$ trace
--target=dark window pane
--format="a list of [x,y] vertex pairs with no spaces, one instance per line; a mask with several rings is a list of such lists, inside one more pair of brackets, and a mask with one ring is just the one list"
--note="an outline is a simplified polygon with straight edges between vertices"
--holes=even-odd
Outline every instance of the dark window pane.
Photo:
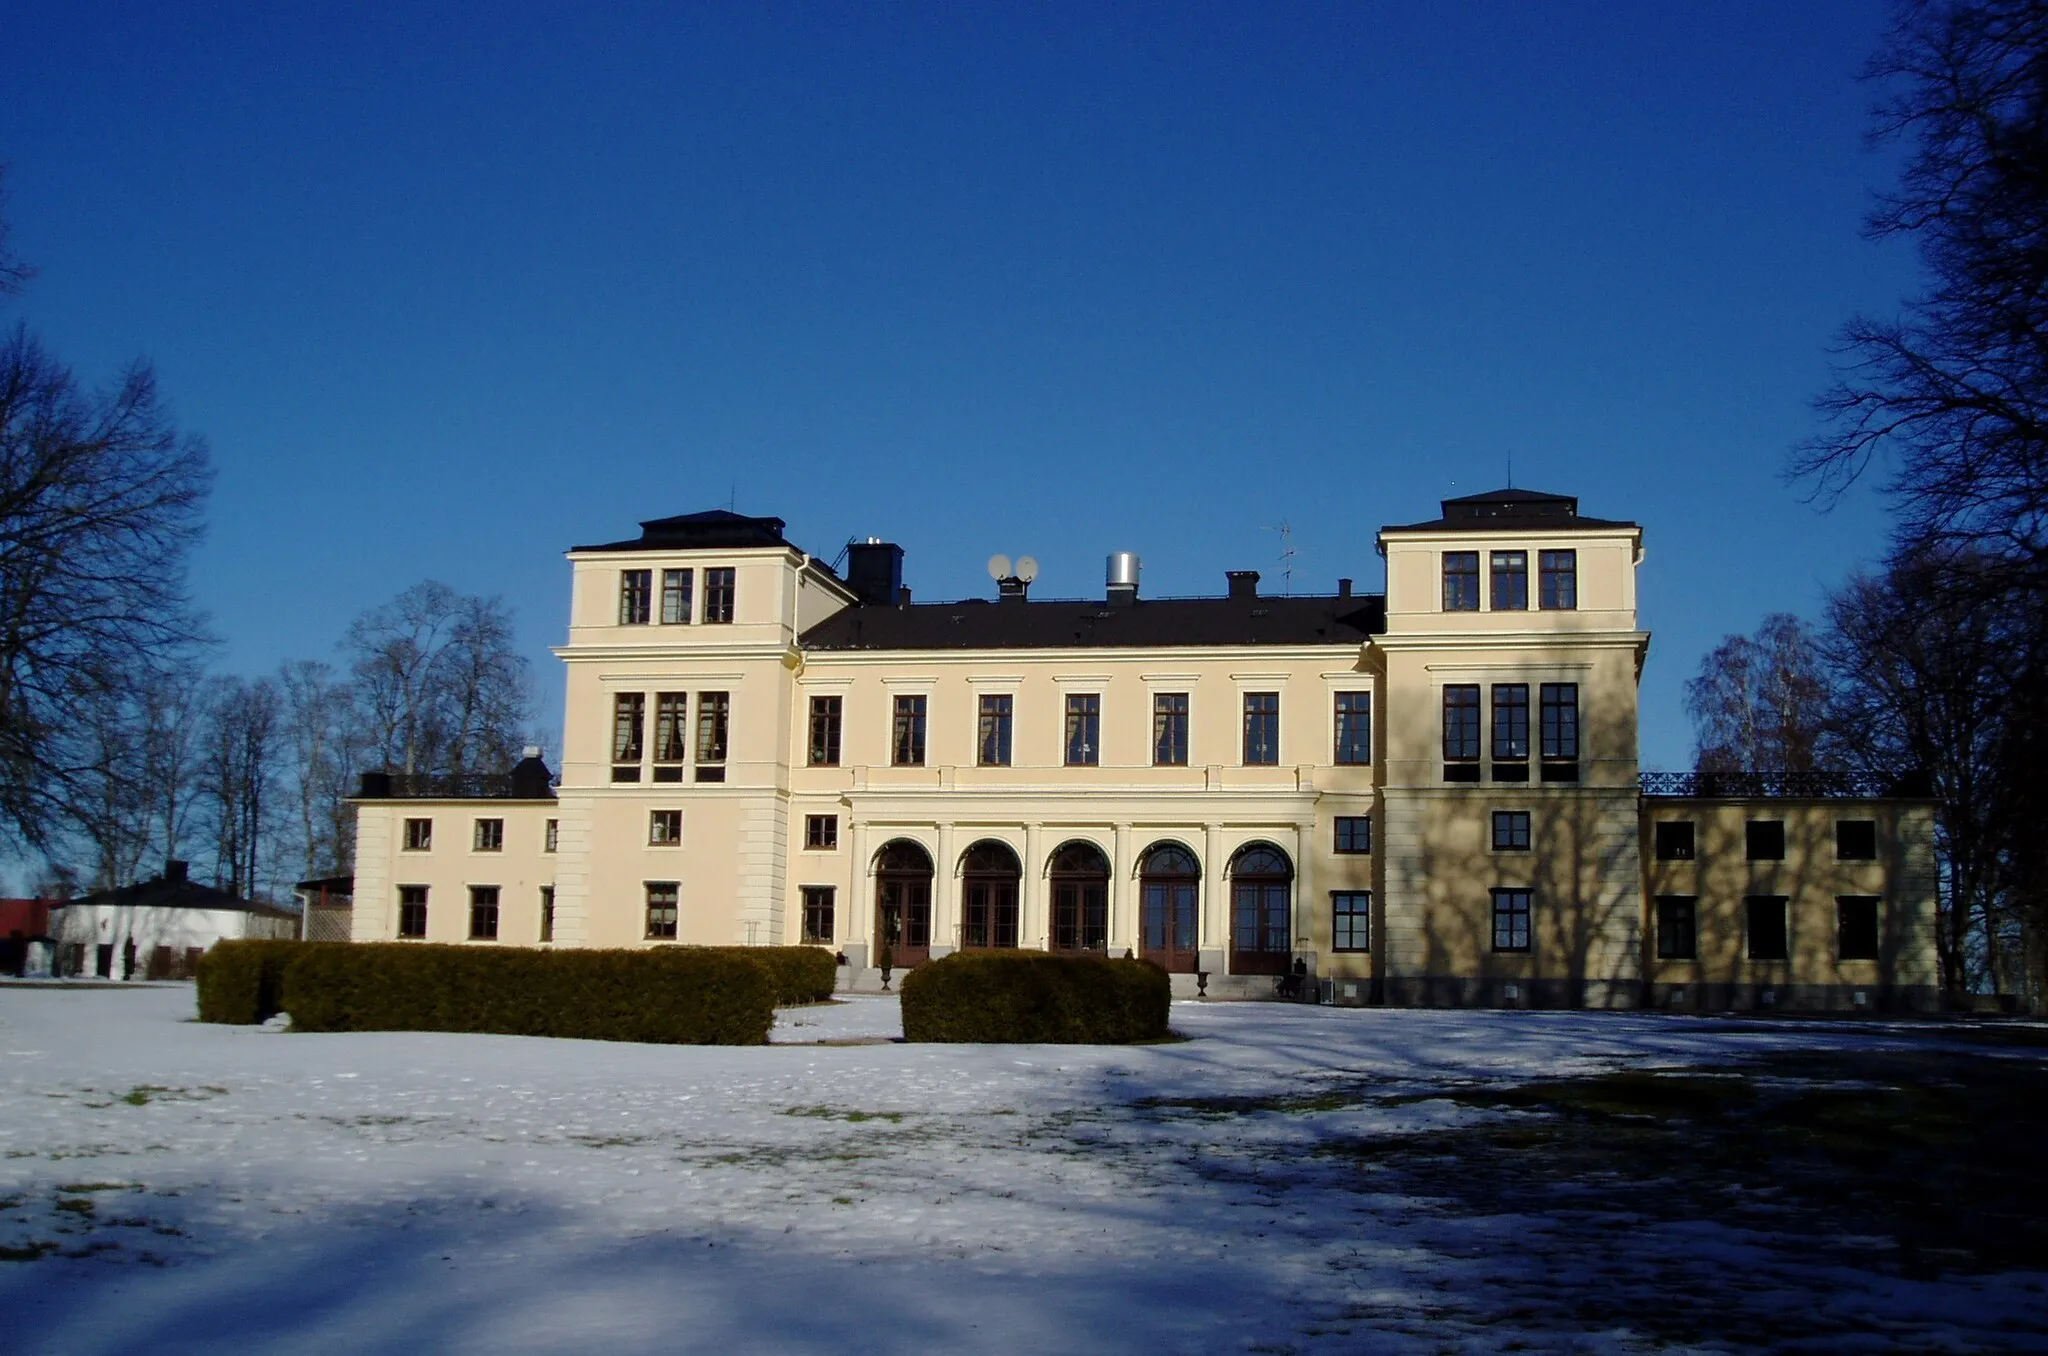
[[1527,851],[1531,845],[1531,817],[1528,812],[1496,811],[1492,815],[1492,844],[1495,851]]
[[1574,683],[1542,684],[1541,689],[1542,757],[1546,759],[1575,760],[1579,757],[1579,722],[1578,685]]
[[662,571],[661,621],[665,624],[686,624],[691,622],[693,571],[688,569],[671,569]]
[[687,704],[687,693],[657,693],[654,761],[658,763],[676,763],[686,758]]
[[471,886],[470,891],[470,922],[469,937],[473,940],[494,940],[498,937],[499,919],[499,889],[495,886]]
[[643,753],[644,694],[634,693],[615,694],[613,763],[638,763]]
[[703,692],[698,695],[698,728],[697,761],[701,764],[722,764],[728,756],[729,694],[724,692]]
[[1337,951],[1363,952],[1370,949],[1371,892],[1333,892],[1333,948]]
[[828,886],[803,886],[803,941],[807,944],[831,945],[835,937],[835,889]]
[[1480,607],[1479,561],[1477,552],[1446,552],[1443,556],[1443,606],[1445,611],[1477,611]]
[[1571,610],[1576,608],[1576,550],[1547,550],[1540,553],[1540,607],[1550,610]]
[[399,890],[400,898],[398,935],[403,938],[425,938],[427,931],[427,914],[428,886],[401,886]]
[[734,619],[735,608],[736,570],[729,568],[710,568],[705,570],[705,586],[702,621],[706,623],[731,623]]
[[1444,717],[1443,740],[1445,762],[1477,761],[1480,756],[1480,688],[1476,685],[1447,685],[1443,690]]
[[1154,762],[1161,766],[1186,766],[1189,758],[1188,737],[1188,695],[1184,693],[1160,693],[1154,697]]
[[1838,955],[1840,960],[1876,960],[1880,958],[1878,915],[1879,901],[1878,897],[1839,897],[1837,901],[1838,913]]
[[1525,889],[1496,889],[1492,892],[1493,912],[1493,950],[1500,952],[1528,952],[1531,948],[1531,914],[1532,892]]
[[1007,766],[1011,764],[1013,698],[1009,695],[982,695],[979,700],[978,764],[985,766]]
[[1279,761],[1279,693],[1244,693],[1244,749],[1243,762],[1247,765],[1277,765]]
[[1692,860],[1695,856],[1695,824],[1691,821],[1661,821],[1655,824],[1655,855],[1658,860]]
[[1870,820],[1837,820],[1837,856],[1839,860],[1875,860],[1877,856],[1877,824]]
[[921,695],[898,695],[893,701],[892,764],[898,766],[923,766],[925,759],[926,696]]
[[1346,854],[1362,854],[1371,852],[1371,816],[1338,816],[1335,820],[1335,852]]
[[812,696],[810,706],[809,761],[812,766],[838,766],[840,761],[842,697],[836,696]]
[[1780,860],[1784,859],[1785,843],[1784,826],[1783,821],[1748,821],[1746,825],[1746,838],[1747,856],[1748,860]]
[[1342,765],[1362,765],[1371,763],[1371,697],[1369,692],[1340,692],[1335,695],[1336,709],[1335,763]]
[[1494,760],[1525,761],[1529,758],[1529,691],[1527,684],[1495,684],[1492,689],[1493,713],[1493,755]]
[[619,619],[621,625],[647,624],[650,619],[651,591],[651,572],[647,570],[629,570],[621,572]]
[[647,883],[646,888],[646,938],[656,940],[674,940],[678,934],[678,909],[679,887],[676,883]]
[[1695,959],[1697,953],[1696,930],[1696,901],[1693,897],[1661,896],[1657,900],[1657,954],[1660,959]]
[[1526,610],[1528,603],[1528,576],[1527,553],[1523,551],[1497,551],[1491,553],[1490,567],[1492,592],[1492,609],[1497,610]]
[[1784,897],[1751,897],[1745,900],[1749,960],[1780,961],[1788,959],[1787,902]]

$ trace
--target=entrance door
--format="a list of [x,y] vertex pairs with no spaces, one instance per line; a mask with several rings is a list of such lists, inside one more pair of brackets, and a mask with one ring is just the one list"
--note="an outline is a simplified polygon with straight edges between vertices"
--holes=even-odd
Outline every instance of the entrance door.
[[1110,864],[1100,849],[1089,843],[1072,843],[1062,848],[1052,859],[1050,872],[1052,888],[1051,945],[1055,951],[1107,952],[1107,906]]
[[908,969],[929,960],[931,912],[932,867],[929,856],[916,844],[899,840],[885,846],[877,857],[876,900],[875,965],[881,965],[885,951],[892,969]]
[[1197,970],[1199,869],[1192,853],[1173,843],[1154,847],[1144,858],[1141,874],[1141,954],[1171,973],[1193,973]]
[[1232,864],[1231,892],[1232,908],[1232,945],[1230,971],[1234,974],[1286,974],[1291,957],[1290,901],[1292,872],[1290,859],[1276,847],[1256,843],[1240,851]]
[[965,948],[1015,948],[1019,943],[1021,866],[1015,853],[1005,843],[989,840],[974,844],[963,857],[963,903],[961,945]]

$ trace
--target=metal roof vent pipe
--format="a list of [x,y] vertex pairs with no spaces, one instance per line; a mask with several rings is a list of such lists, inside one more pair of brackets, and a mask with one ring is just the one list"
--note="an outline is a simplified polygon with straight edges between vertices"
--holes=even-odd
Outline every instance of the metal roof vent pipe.
[[1131,606],[1137,601],[1141,564],[1138,553],[1125,551],[1110,554],[1106,559],[1105,574],[1107,601],[1112,607]]

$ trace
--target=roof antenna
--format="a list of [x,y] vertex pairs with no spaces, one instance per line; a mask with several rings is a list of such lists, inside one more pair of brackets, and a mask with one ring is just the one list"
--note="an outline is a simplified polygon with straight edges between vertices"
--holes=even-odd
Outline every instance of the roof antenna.
[[739,510],[740,502],[740,489],[738,481],[727,481],[725,489],[725,512],[734,513]]
[[1296,552],[1293,543],[1291,522],[1283,519],[1279,524],[1267,526],[1263,530],[1275,531],[1281,535],[1282,549],[1279,558],[1282,566],[1283,596],[1291,596],[1291,583],[1292,565]]
[[1507,489],[1514,489],[1514,482],[1512,462],[1512,451],[1507,452]]

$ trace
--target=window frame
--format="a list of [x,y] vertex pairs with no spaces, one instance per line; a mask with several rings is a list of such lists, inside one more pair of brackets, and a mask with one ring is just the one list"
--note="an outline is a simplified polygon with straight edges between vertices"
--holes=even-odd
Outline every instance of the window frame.
[[[1529,552],[1525,549],[1508,548],[1489,551],[1489,611],[1529,611]],[[1504,591],[1508,601],[1503,601]]]
[[[673,941],[679,939],[680,907],[680,881],[644,881],[645,925],[644,941]],[[669,916],[664,919],[657,916],[663,911]],[[660,893],[665,893],[665,899],[656,898]]]
[[1275,690],[1242,692],[1243,722],[1242,765],[1276,767],[1281,764],[1281,694]]
[[655,693],[654,734],[651,761],[658,766],[665,765],[678,768],[686,762],[689,749],[689,692],[668,691]]
[[404,821],[402,851],[423,852],[432,852],[433,826],[433,817],[407,817]]
[[539,886],[540,904],[539,929],[538,943],[551,944],[554,940],[555,886],[551,883]]
[[1063,763],[1069,767],[1098,767],[1101,761],[1101,694],[1097,692],[1067,693],[1064,699],[1064,720]]
[[551,817],[544,820],[542,853],[546,854],[557,853],[559,849],[559,837],[560,819],[556,817]]
[[736,567],[705,567],[703,598],[701,609],[700,625],[733,624],[736,616],[736,592],[737,574]]
[[683,811],[679,808],[655,808],[649,810],[647,845],[651,847],[678,848],[682,846],[683,824]]
[[1446,781],[1478,781],[1481,767],[1482,731],[1481,689],[1479,684],[1445,684],[1442,688],[1442,752]]
[[[1697,859],[1697,824],[1694,819],[1654,821],[1653,834],[1653,849],[1654,859],[1660,861],[1692,861]],[[1675,841],[1667,845],[1667,830],[1674,841],[1680,828],[1685,832],[1682,852]]]
[[418,884],[402,884],[397,887],[399,897],[396,936],[402,940],[424,940],[427,935],[430,886]]
[[895,694],[892,703],[891,761],[892,767],[921,767],[926,766],[928,701],[926,694],[918,693]]
[[838,817],[836,813],[806,814],[804,850],[812,851],[836,851],[838,847]]
[[1334,739],[1334,763],[1340,766],[1369,766],[1372,762],[1372,706],[1370,690],[1347,690],[1333,693]]
[[663,568],[661,576],[661,584],[659,618],[662,625],[691,625],[694,606],[694,568]]
[[1371,949],[1372,890],[1341,890],[1330,892],[1332,920],[1332,949],[1334,953],[1347,954],[1369,953]]
[[[802,945],[833,945],[836,938],[836,887],[831,885],[805,885],[800,887],[802,914]],[[821,914],[824,926],[820,930],[817,926]]]
[[[703,690],[697,693],[697,731],[696,760],[699,780],[723,780],[723,767],[730,755],[730,691]],[[715,768],[719,776],[707,779],[703,773]]]
[[645,692],[618,692],[614,694],[612,732],[611,781],[616,782],[636,782],[641,780],[641,766],[645,752]]
[[[1499,954],[1533,954],[1533,888],[1525,886],[1498,886],[1489,890],[1492,906],[1492,952]],[[1519,945],[1514,943],[1519,934]]]
[[844,702],[842,694],[813,694],[810,698],[810,718],[807,755],[808,767],[839,767],[841,758]]
[[1184,767],[1190,764],[1190,694],[1186,692],[1154,692],[1153,697],[1153,766]]
[[1333,852],[1338,855],[1370,855],[1372,851],[1372,815],[1338,815],[1333,817]]
[[[467,941],[495,941],[499,939],[501,920],[500,903],[501,895],[499,885],[468,885],[469,901],[469,928]],[[488,920],[488,931],[479,925]]]
[[1539,708],[1541,780],[1548,782],[1575,782],[1579,780],[1578,769],[1582,751],[1580,693],[1577,681],[1539,684]]
[[[1490,812],[1490,851],[1497,853],[1527,853],[1533,850],[1533,829],[1532,812],[1525,810],[1496,810]],[[1514,841],[1518,835],[1520,842]]]
[[[1838,862],[1875,862],[1879,856],[1879,844],[1878,825],[1876,819],[1837,819],[1835,823],[1836,837],[1835,857]],[[1860,842],[1852,844],[1849,840],[1851,830],[1855,830],[1855,836],[1861,838],[1867,835],[1867,844]],[[1867,851],[1860,850],[1867,846]]]
[[1745,821],[1745,859],[1752,862],[1785,860],[1786,842],[1785,821],[1781,819],[1771,820],[1754,819]]
[[1542,549],[1538,553],[1538,610],[1577,611],[1576,566],[1576,548],[1571,548]]
[[648,568],[620,570],[618,617],[618,626],[646,625],[650,623],[652,592],[652,570]]
[[1490,749],[1493,781],[1527,781],[1531,752],[1530,685],[1525,683],[1493,683],[1488,694],[1490,706]]
[[1480,553],[1475,550],[1465,551],[1445,551],[1441,553],[1442,591],[1441,596],[1442,612],[1479,612],[1482,606],[1481,594]]
[[[1875,895],[1837,895],[1836,900],[1836,958],[1838,962],[1878,961],[1882,959],[1883,945],[1882,916],[1882,897]],[[1867,946],[1851,951],[1851,908],[1868,911],[1867,919],[1857,919],[1857,933],[1862,934],[1867,926]]]
[[[1744,948],[1746,961],[1766,963],[1788,963],[1790,958],[1789,900],[1786,896],[1750,895],[1744,899]],[[1759,950],[1759,931],[1757,924],[1761,914],[1759,906],[1772,906],[1775,910],[1775,924],[1762,930],[1765,941],[1775,932],[1778,954],[1765,954]]]
[[1013,739],[1014,693],[983,693],[978,695],[977,767],[1008,767],[1012,765]]
[[[1698,898],[1692,895],[1663,894],[1655,897],[1656,942],[1656,959],[1667,961],[1696,961],[1698,957]],[[1681,918],[1683,927],[1675,926],[1673,921]],[[1681,938],[1684,945],[1679,947]]]
[[504,844],[504,819],[500,817],[475,817],[473,821],[472,852],[489,853],[503,852]]

